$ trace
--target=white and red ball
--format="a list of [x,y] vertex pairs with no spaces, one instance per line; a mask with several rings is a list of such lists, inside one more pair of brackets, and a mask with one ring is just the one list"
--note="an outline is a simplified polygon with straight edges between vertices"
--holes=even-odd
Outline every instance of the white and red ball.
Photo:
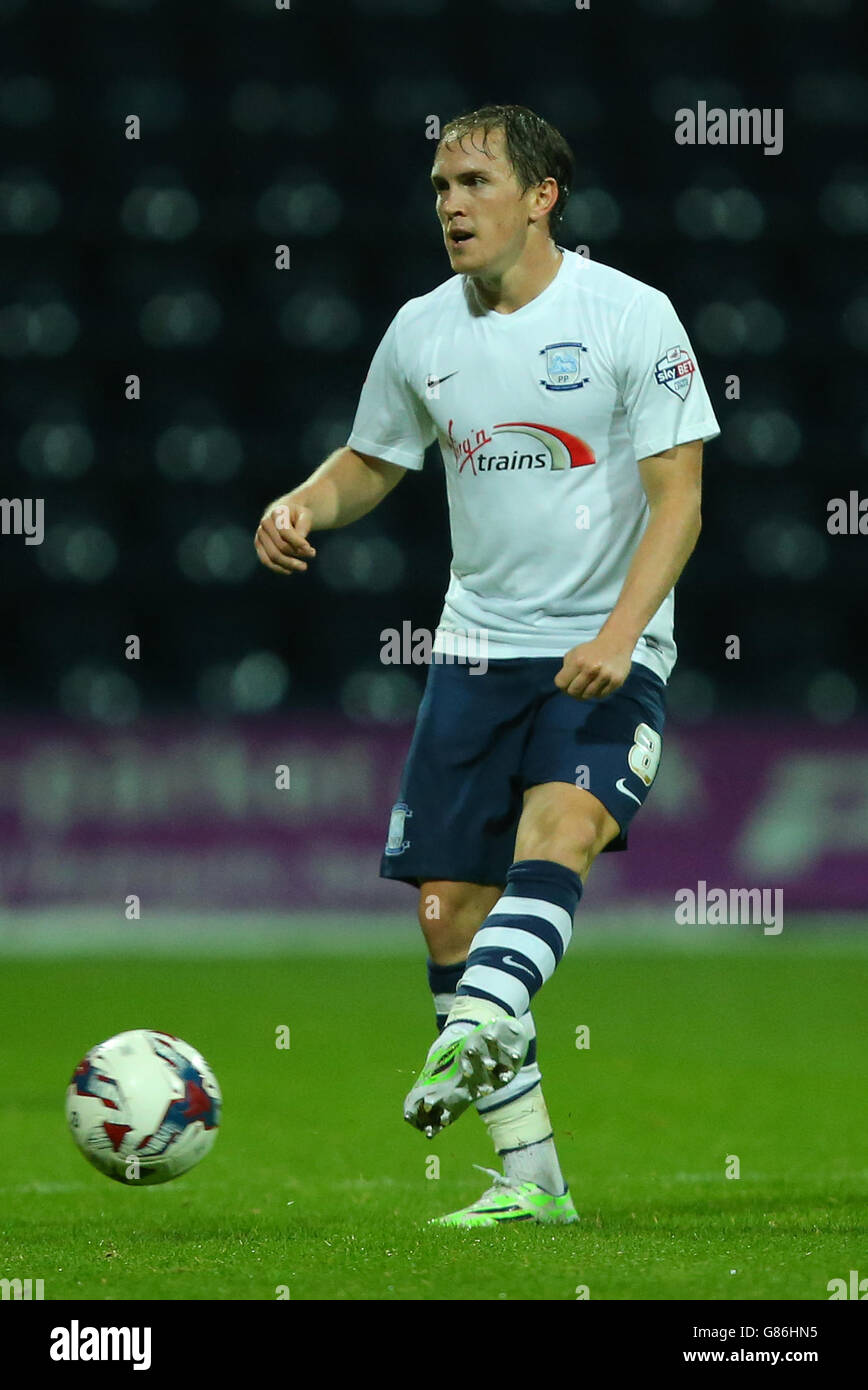
[[217,1136],[222,1100],[219,1084],[204,1058],[191,1045],[168,1033],[140,1029],[123,1032],[90,1049],[75,1070],[66,1095],[66,1116],[73,1138],[86,1159],[108,1177],[131,1186],[161,1184],[188,1172],[209,1152]]

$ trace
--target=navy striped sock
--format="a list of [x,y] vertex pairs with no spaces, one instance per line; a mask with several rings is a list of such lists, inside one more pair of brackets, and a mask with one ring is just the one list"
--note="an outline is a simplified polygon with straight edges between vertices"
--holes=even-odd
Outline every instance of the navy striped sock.
[[457,987],[466,966],[466,962],[459,962],[455,964],[441,965],[429,959],[427,965],[428,981],[434,1000],[436,1023],[438,1033],[443,1031],[450,1008],[451,1009]]
[[552,975],[571,939],[572,918],[582,894],[582,883],[578,874],[563,864],[546,860],[525,860],[514,863],[508,871],[505,890],[473,938],[465,969],[456,990],[457,994],[485,999],[499,1005],[516,1018],[528,1012],[531,998]]

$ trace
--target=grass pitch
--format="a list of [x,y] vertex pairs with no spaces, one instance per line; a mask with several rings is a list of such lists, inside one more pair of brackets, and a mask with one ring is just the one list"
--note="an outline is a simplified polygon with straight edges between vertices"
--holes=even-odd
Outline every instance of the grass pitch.
[[[166,958],[4,958],[0,991],[4,1086],[0,1106],[0,1277],[44,1278],[46,1299],[274,1300],[284,1289],[292,1300],[573,1300],[584,1287],[592,1300],[828,1299],[827,1282],[866,1266],[866,1164],[864,1148],[866,936],[786,935],[691,953],[641,944],[599,945],[577,933],[568,956],[535,1004],[544,1085],[562,1165],[582,1219],[577,1226],[462,1232],[429,1227],[426,1219],[472,1202],[489,1182],[472,1164],[496,1165],[482,1121],[468,1111],[453,1130],[429,1141],[402,1122],[401,1103],[434,1034],[421,939],[418,956],[279,955],[254,959]],[[223,1087],[225,1115],[216,1146],[199,1168],[165,1187],[132,1189],[113,1184],[86,1165],[64,1129],[65,1085],[84,1050],[114,1033],[142,1025],[175,1032],[205,1053]],[[280,1027],[291,1029],[288,1050],[274,1045]],[[579,1026],[590,1029],[589,1048],[575,1046]]]

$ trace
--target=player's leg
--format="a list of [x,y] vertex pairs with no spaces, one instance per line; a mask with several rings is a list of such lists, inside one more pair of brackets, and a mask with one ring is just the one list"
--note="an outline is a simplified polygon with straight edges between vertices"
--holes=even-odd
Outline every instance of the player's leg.
[[506,889],[475,936],[448,1025],[464,1016],[477,1017],[482,1009],[519,1017],[557,967],[571,938],[573,917],[582,895],[583,879],[596,855],[608,847],[625,849],[628,824],[644,802],[658,768],[665,715],[663,681],[641,663],[635,663],[622,687],[605,700],[578,701],[557,690],[541,700],[521,768],[526,790],[516,835],[514,860],[506,875]]
[[[442,1033],[448,1014],[454,1003],[456,990],[465,968],[470,943],[490,909],[502,894],[502,887],[445,881],[430,881],[420,884],[419,921],[429,952],[427,967],[429,987],[432,993],[438,1034]],[[538,1086],[541,1079],[536,1053],[536,1028],[529,1010],[520,1020],[528,1042],[528,1049],[521,1067],[513,1078],[490,1099],[476,1100],[477,1111],[487,1120],[488,1109],[494,1105],[506,1116],[505,1106]]]
[[[455,1001],[455,990],[464,972],[469,945],[493,905],[502,896],[502,885],[487,885],[451,880],[423,880],[420,884],[418,916],[428,949],[428,980],[434,999],[438,1037],[431,1046],[425,1064],[405,1100],[404,1113],[406,1120],[432,1137],[473,1102],[509,1086],[514,1089],[526,1064],[533,1021],[515,1020],[498,1021],[494,1029],[468,1018],[444,1036],[446,1018]],[[532,1061],[533,1079],[523,1078],[527,1084],[534,1085],[539,1078]]]
[[525,792],[523,809],[516,837],[515,862],[526,860],[551,860],[566,866],[584,881],[596,856],[621,833],[619,824],[596,796],[587,790],[565,782],[550,782],[533,786]]
[[[476,956],[474,970],[497,969],[499,948],[505,948],[507,966],[517,969],[536,952],[516,935],[515,924],[498,930],[495,909],[507,895],[473,885],[426,883],[421,886],[419,914],[431,957],[428,969],[441,1039],[429,1055],[429,1073],[421,1076],[420,1114],[432,1113],[443,1123],[451,1123],[460,1111],[451,1092],[445,1120],[438,1109],[439,1093],[432,1088],[440,1057],[453,1058],[446,1045],[454,1035],[460,1040],[451,1044],[460,1058],[463,1037],[474,1038],[466,1011],[486,1017],[489,1028],[504,1026],[496,1003],[488,1016],[495,989],[502,996],[504,1008],[515,1007],[515,994],[494,976],[482,979],[491,989],[466,996],[467,1006],[457,997],[471,965],[456,959],[463,951]],[[504,1167],[503,1174],[482,1168],[493,1177],[493,1185],[469,1206],[437,1219],[437,1224],[466,1228],[529,1220],[547,1224],[571,1224],[579,1220],[559,1164],[551,1121],[542,1091],[532,1016],[528,1008],[516,1018],[527,1032],[530,1049],[523,1065],[505,1085],[476,1092],[476,1105]],[[546,920],[551,887],[560,892],[558,874],[562,868],[584,881],[595,856],[620,830],[607,811],[587,793],[566,784],[546,784],[527,791],[516,841],[516,859],[527,872],[521,886],[529,894],[537,887],[547,898],[513,897],[511,911],[519,909],[524,927],[537,925],[528,916],[529,908]],[[486,924],[485,956],[480,958],[479,931],[468,940],[472,920]],[[435,906],[440,916],[433,931],[430,919]]]
[[[536,1029],[530,1010],[520,1020],[528,1039],[528,1050],[523,1064],[511,1081],[493,1095],[476,1100],[476,1108],[487,1127],[495,1149],[504,1159],[504,1178],[511,1184],[524,1185],[524,1201],[530,1193],[535,1217],[540,1214],[540,1204],[547,1204],[542,1219],[564,1222],[577,1219],[559,1165],[552,1128],[541,1086],[541,1075],[537,1058]],[[433,998],[438,1032],[442,1032],[464,969],[471,940],[503,889],[468,883],[432,881],[420,884],[419,921],[429,950],[428,977]],[[503,1220],[505,1207],[515,1208],[510,1192],[499,1174],[494,1174],[496,1182],[489,1199],[492,1207],[481,1201],[464,1210],[439,1219],[445,1225],[475,1224],[493,1208]],[[519,1219],[526,1219],[524,1206]],[[558,1200],[547,1203],[548,1196]]]
[[[623,848],[626,825],[654,776],[646,764],[650,756],[644,738],[662,727],[662,682],[650,672],[633,671],[621,691],[606,701],[577,702],[553,687],[558,658],[492,662],[486,675],[469,680],[462,668],[432,668],[400,793],[393,812],[381,873],[417,884],[440,881],[507,885],[476,933],[444,1030],[405,1102],[405,1118],[431,1135],[475,1101],[487,1109],[487,1098],[510,1083],[527,1052],[528,1038],[516,1023],[527,1011],[530,994],[548,977],[563,953],[582,886],[581,874],[612,833],[604,814],[612,815]],[[577,799],[581,809],[567,838],[566,864],[543,855],[566,852],[551,841],[536,860],[516,858],[516,833],[528,802],[531,807],[523,829],[532,828],[545,803],[532,788],[556,781],[579,793],[572,779],[583,763],[593,795]],[[445,946],[442,964],[460,964],[460,939]],[[492,935],[506,928],[517,933],[513,951]],[[499,994],[485,990],[477,976],[488,967]],[[530,894],[537,905],[537,913],[519,910]],[[549,955],[541,972],[530,957]],[[500,996],[506,988],[516,995],[512,1002]],[[448,870],[432,875],[433,862]],[[523,836],[517,853],[529,852]],[[532,954],[521,961],[522,945]],[[638,767],[642,781],[631,780]],[[516,992],[525,989],[523,1005]]]
[[[469,1011],[474,1018],[487,1008],[519,1014],[556,967],[571,937],[572,917],[593,859],[604,849],[625,849],[627,828],[653,781],[659,760],[664,719],[663,682],[645,667],[635,666],[622,690],[606,701],[577,702],[559,693],[542,704],[522,767],[527,789],[504,894],[491,910],[471,944],[467,966],[446,1024],[453,1026]],[[550,1125],[547,1113],[532,1114],[538,1093],[532,1091],[522,1106],[505,1105],[501,1116],[495,1108],[500,1096],[481,1103],[491,1109],[487,1122],[504,1163],[506,1192],[493,1187],[474,1208],[445,1219],[452,1225],[491,1225],[505,1219],[547,1219],[525,1195],[540,1188],[555,1192],[549,1161]]]
[[[446,1224],[462,1225],[490,1224],[510,1219],[527,1219],[528,1209],[533,1218],[566,1223],[578,1220],[560,1165],[553,1128],[541,1085],[524,1087],[513,1096],[518,1077],[508,1087],[476,1105],[487,1126],[495,1150],[503,1165],[503,1179],[470,1208],[444,1219]],[[594,807],[575,806],[570,793],[577,789],[564,784],[547,784],[530,789],[525,798],[525,808],[516,842],[516,860],[543,859],[549,853],[576,868],[584,886],[593,859],[603,846],[618,834],[618,827],[603,809],[602,818]],[[576,840],[569,838],[569,825],[587,809],[590,818],[584,834]],[[579,856],[577,848],[585,838],[586,850]],[[548,1196],[558,1200],[545,1205]],[[533,1019],[529,1010],[523,1018]]]
[[[515,831],[521,812],[523,787],[517,774],[538,700],[535,672],[522,659],[491,662],[483,674],[459,664],[431,665],[397,801],[393,807],[380,874],[419,885],[433,882],[495,886],[484,908],[499,895],[513,854]],[[403,1106],[406,1120],[431,1136],[480,1097],[506,1086],[525,1059],[529,1040],[516,1019],[505,1017],[474,1022],[466,1016],[461,1027],[433,1046]],[[423,899],[421,921],[434,943],[434,963],[458,963],[480,922],[478,913],[467,920],[465,933],[456,937],[456,914],[444,915],[442,905],[432,901],[426,913]]]
[[[580,805],[570,804],[562,841],[552,841],[548,860],[521,859],[522,843],[516,860],[515,827],[533,825],[537,796],[512,820],[511,868],[487,882],[508,881],[477,933],[444,1028],[404,1101],[405,1119],[432,1137],[474,1102],[484,1101],[510,1083],[525,1061],[530,1039],[518,1022],[528,1011],[531,994],[552,974],[566,947],[582,886],[579,874],[619,828],[595,797],[570,786]],[[589,722],[592,701],[583,707],[556,689],[549,677],[558,668],[549,660],[520,662],[497,674],[493,687],[481,687],[468,706],[467,679],[457,693],[464,700],[469,719],[457,728],[450,714],[448,731],[459,738],[458,762],[451,776],[452,799],[442,798],[434,809],[431,804],[435,775],[429,759],[426,777],[416,779],[420,831],[436,816],[441,826],[432,832],[428,855],[460,862],[471,854],[481,863],[503,863],[503,833],[511,818],[512,797],[517,787],[553,780],[574,756],[576,731]],[[436,922],[438,904],[434,901],[422,928],[445,938],[443,963],[456,963],[463,941],[446,936],[455,926]],[[553,778],[523,776],[530,752],[530,767],[556,765]],[[402,856],[411,845],[404,817],[393,838]],[[554,721],[541,711],[554,695],[560,701]],[[455,874],[450,881],[481,883],[486,879]],[[609,718],[596,719],[598,737],[604,735]],[[624,735],[622,714],[618,730],[620,755]],[[450,747],[441,736],[439,747],[448,758]],[[419,874],[419,882],[432,882],[433,874]],[[476,779],[468,796],[469,768]],[[555,861],[562,844],[566,862]],[[467,730],[474,730],[474,740],[468,749]],[[515,731],[521,730],[521,744],[516,746]],[[500,733],[501,728],[511,735],[510,743]],[[448,853],[436,843],[445,839]]]
[[441,880],[430,880],[420,883],[418,910],[419,922],[428,950],[431,962],[442,968],[450,968],[465,961],[469,944],[484,919],[503,893],[503,886]]
[[506,888],[474,938],[449,1022],[490,1009],[517,1017],[526,1012],[534,995],[553,974],[571,939],[573,916],[581,897],[584,880],[596,855],[621,834],[620,827],[605,806],[590,792],[569,783],[554,782],[534,786],[527,791],[516,838],[515,861],[508,872]]

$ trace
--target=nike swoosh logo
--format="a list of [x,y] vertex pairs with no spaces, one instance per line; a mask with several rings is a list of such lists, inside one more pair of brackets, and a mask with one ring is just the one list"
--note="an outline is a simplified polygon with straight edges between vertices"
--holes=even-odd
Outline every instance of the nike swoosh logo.
[[457,369],[443,377],[436,378],[429,376],[427,380],[427,387],[430,389],[441,384],[457,374],[460,369]]
[[508,964],[525,972],[532,976],[533,976],[533,971],[527,966],[515,960],[509,955],[504,955],[503,959],[504,963]]
[[616,789],[634,800],[640,807],[642,804],[641,800],[631,791],[624,785],[624,779],[622,778],[616,782]]

